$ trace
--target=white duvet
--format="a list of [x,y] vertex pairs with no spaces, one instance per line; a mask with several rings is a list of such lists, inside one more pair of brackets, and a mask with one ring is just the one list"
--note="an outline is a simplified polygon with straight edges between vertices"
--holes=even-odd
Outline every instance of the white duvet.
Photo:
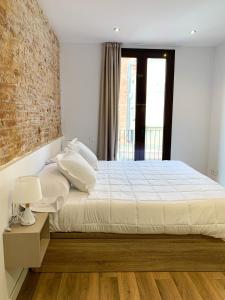
[[225,189],[214,181],[203,175],[181,162],[177,161],[126,161],[122,162],[116,161],[106,162],[100,161],[97,173],[97,183],[93,191],[89,194],[72,189],[67,201],[62,208],[56,213],[50,215],[50,219],[51,231],[72,232],[104,232],[134,234],[138,233],[143,234],[201,234],[215,237],[225,239]]

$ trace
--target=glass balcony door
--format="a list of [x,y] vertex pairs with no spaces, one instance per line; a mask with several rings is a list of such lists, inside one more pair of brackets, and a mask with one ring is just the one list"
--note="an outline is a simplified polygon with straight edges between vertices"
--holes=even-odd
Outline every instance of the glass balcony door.
[[166,68],[166,58],[147,58],[147,85],[146,106],[145,129],[145,160],[162,160],[163,152],[163,137],[164,115],[164,104],[165,90]]
[[134,49],[122,49],[121,74],[119,106],[118,150],[117,153],[117,160],[170,159],[171,134],[172,122],[173,81],[174,71],[174,50],[156,50]]

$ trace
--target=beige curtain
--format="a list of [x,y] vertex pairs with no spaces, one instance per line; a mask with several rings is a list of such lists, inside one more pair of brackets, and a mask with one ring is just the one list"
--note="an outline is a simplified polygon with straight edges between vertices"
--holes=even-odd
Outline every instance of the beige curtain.
[[118,137],[118,104],[119,98],[120,76],[121,54],[121,45],[118,43],[105,43],[103,46],[102,76],[101,81],[101,89],[100,100],[99,117],[98,140],[98,158],[101,160],[115,160],[116,156]]

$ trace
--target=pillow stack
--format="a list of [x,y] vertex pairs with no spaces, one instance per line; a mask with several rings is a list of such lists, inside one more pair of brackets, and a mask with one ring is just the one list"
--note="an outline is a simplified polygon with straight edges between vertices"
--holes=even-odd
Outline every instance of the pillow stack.
[[57,212],[64,204],[69,194],[70,188],[70,184],[68,180],[59,171],[56,165],[52,163],[44,167],[38,174],[40,181],[42,190],[43,198],[40,202],[36,203],[32,203],[31,206],[32,211],[41,212]]
[[97,158],[93,152],[86,146],[82,143],[77,140],[79,139],[73,139],[68,145],[64,153],[57,155],[57,160],[56,158],[58,168],[61,173],[70,181],[73,186],[81,191],[86,192],[90,192],[93,188],[96,182],[96,174],[95,170],[97,170],[98,162]]
[[98,161],[96,156],[87,146],[80,142],[79,142],[77,138],[76,138],[70,142],[67,146],[67,149],[70,151],[79,153],[90,165],[95,170],[99,169],[98,168]]

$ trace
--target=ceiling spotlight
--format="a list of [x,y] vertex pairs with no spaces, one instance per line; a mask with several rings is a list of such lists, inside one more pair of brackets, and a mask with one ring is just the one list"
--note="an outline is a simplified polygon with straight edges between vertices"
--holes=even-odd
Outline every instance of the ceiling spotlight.
[[192,35],[196,34],[197,32],[197,30],[193,30],[189,33]]
[[113,30],[115,32],[119,32],[120,30],[120,28],[118,27],[114,27]]

